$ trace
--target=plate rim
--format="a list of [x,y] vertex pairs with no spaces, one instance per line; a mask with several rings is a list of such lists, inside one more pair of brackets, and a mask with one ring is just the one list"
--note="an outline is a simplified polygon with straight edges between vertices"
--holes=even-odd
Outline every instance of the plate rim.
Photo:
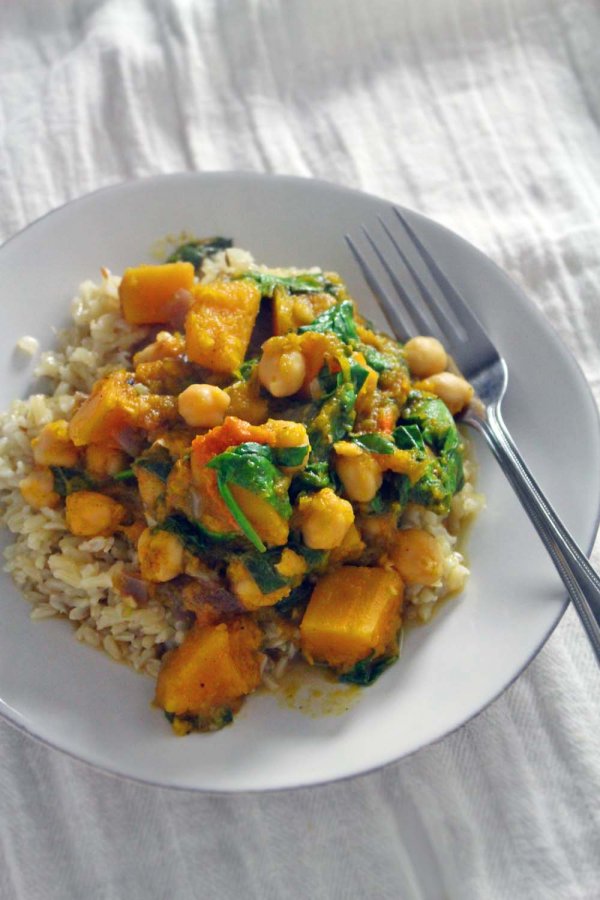
[[[253,795],[308,790],[326,785],[343,783],[381,771],[411,758],[422,750],[436,745],[455,734],[470,723],[490,706],[515,683],[538,655],[562,619],[570,602],[567,594],[555,618],[530,655],[511,677],[487,700],[456,726],[438,737],[424,742],[411,750],[387,761],[359,771],[333,778],[322,778],[310,783],[253,788],[227,788],[213,789],[201,786],[174,784],[132,775],[80,756],[75,752],[46,737],[35,733],[20,719],[20,714],[0,697],[0,717],[11,727],[42,745],[62,754],[98,773],[129,782],[171,791],[200,793],[209,796]],[[100,194],[108,194],[136,188],[146,184],[170,181],[191,181],[233,178],[250,181],[304,183],[393,205],[393,201],[370,192],[323,179],[307,176],[262,172],[244,169],[215,169],[197,172],[185,171],[166,172],[115,181],[72,198],[50,209],[9,236],[0,245],[0,254],[12,243],[49,218],[69,208],[85,203]],[[591,388],[575,355],[559,335],[553,325],[520,285],[492,259],[474,244],[428,215],[399,203],[399,207],[417,218],[422,218],[481,255],[526,303],[537,324],[555,344],[561,348],[563,359],[568,362],[588,401],[597,430],[600,432],[600,412]],[[595,521],[587,545],[586,556],[590,555],[600,527],[600,497],[597,497]]]

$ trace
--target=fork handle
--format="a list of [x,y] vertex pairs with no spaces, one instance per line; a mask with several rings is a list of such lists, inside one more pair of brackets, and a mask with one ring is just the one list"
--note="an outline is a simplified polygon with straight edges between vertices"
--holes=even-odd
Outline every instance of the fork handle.
[[550,555],[577,611],[600,664],[600,578],[560,520],[536,482],[521,456],[503,420],[498,406],[488,406],[486,419],[468,411],[463,421],[478,430],[484,437],[520,500]]

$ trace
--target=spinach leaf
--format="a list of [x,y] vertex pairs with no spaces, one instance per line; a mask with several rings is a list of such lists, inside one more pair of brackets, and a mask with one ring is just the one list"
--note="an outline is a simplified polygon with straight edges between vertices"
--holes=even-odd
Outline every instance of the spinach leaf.
[[166,447],[157,446],[152,448],[134,461],[133,465],[133,469],[140,468],[144,469],[159,478],[161,481],[166,482],[169,475],[173,467],[173,461]]
[[443,483],[441,470],[438,458],[430,462],[422,476],[413,486],[410,495],[411,500],[430,509],[437,514],[442,515],[448,512],[450,497]]
[[407,425],[418,425],[421,430],[423,440],[437,451],[442,450],[449,431],[456,430],[456,426],[452,415],[444,403],[438,398],[425,395],[418,391],[412,391],[409,395],[407,402],[400,414],[400,423]]
[[386,455],[393,454],[396,449],[394,442],[388,436],[378,433],[366,433],[362,434],[354,434],[350,435],[350,441],[362,449],[372,453]]
[[276,287],[281,286],[292,294],[319,293],[324,292],[336,294],[337,286],[327,280],[322,273],[301,273],[289,276],[285,276],[267,272],[248,270],[235,278],[245,278],[253,280],[259,288],[263,297],[272,297]]
[[386,513],[389,508],[389,504],[383,491],[381,489],[372,499],[368,504],[366,510],[368,515],[380,515]]
[[397,501],[399,503],[401,512],[403,510],[409,501],[412,487],[409,477],[405,474],[393,474],[393,481],[392,481]]
[[315,571],[324,567],[328,561],[329,555],[329,551],[312,549],[300,542],[290,542],[290,548],[303,557],[309,567],[307,571]]
[[259,555],[250,553],[242,555],[239,559],[247,569],[263,594],[267,594],[286,586],[290,583],[289,579],[279,573],[275,567],[280,560],[282,551],[279,547],[274,550],[269,550]]
[[321,462],[310,462],[302,472],[298,473],[293,477],[290,488],[290,497],[294,503],[299,494],[306,492],[315,492],[332,485],[329,467],[327,462],[323,461]]
[[331,307],[316,317],[312,323],[299,328],[298,333],[314,332],[325,333],[330,332],[336,335],[346,344],[352,344],[358,341],[358,334],[354,320],[354,307],[352,301],[346,300]]
[[331,372],[328,366],[326,365],[322,367],[317,376],[320,390],[319,398],[321,402],[333,395],[337,387],[341,386],[344,382],[343,376],[341,372]]
[[369,367],[378,373],[389,370],[394,369],[394,362],[385,354],[367,345],[361,345],[361,350]]
[[279,467],[295,467],[301,465],[310,449],[308,445],[303,446],[283,448],[272,448],[272,455],[274,463]]
[[282,517],[287,518],[292,514],[287,492],[288,482],[274,463],[273,452],[269,446],[253,442],[247,442],[228,449],[208,462],[206,467],[215,469],[229,483],[236,484],[265,499]]
[[360,391],[368,377],[369,373],[368,369],[353,361],[350,366],[350,381],[357,395]]
[[400,425],[393,431],[392,435],[396,445],[399,449],[410,450],[415,450],[422,454],[424,447],[423,437],[419,425]]
[[456,427],[452,429],[449,429],[446,435],[442,449],[442,453],[447,453],[452,450],[453,450],[461,445],[460,436],[457,428]]
[[410,500],[425,506],[439,515],[447,515],[450,509],[450,504],[453,496],[463,486],[464,482],[461,447],[454,447],[430,461],[424,473],[412,488],[410,492]]
[[112,476],[114,480],[119,481],[124,481],[129,480],[135,478],[135,474],[132,468],[128,468],[119,472]]
[[382,486],[374,497],[366,507],[367,515],[378,515],[393,512],[398,518],[408,503],[411,487],[410,480],[407,475],[390,472],[385,472],[383,478]]
[[209,238],[192,240],[181,245],[174,250],[166,260],[167,263],[171,263],[181,261],[193,263],[196,273],[201,269],[202,265],[207,258],[222,250],[230,248],[233,243],[231,239],[220,237],[213,237]]
[[456,493],[461,490],[464,485],[464,476],[462,447],[458,446],[454,446],[447,450],[445,449],[441,455],[441,463],[443,470],[443,481],[447,491],[453,496]]
[[345,683],[356,684],[362,686],[368,686],[378,679],[383,672],[398,659],[397,655],[385,657],[375,657],[372,652],[368,657],[356,663],[354,667],[349,671],[339,676],[339,680]]
[[345,383],[352,385],[357,396],[369,375],[368,369],[355,362],[351,362],[344,357],[342,361],[343,365],[341,371],[332,372],[327,365],[323,366],[317,376],[320,390],[320,395],[319,399],[321,403],[330,396],[332,396],[336,389]]
[[60,497],[66,497],[73,493],[80,491],[91,490],[95,487],[94,482],[84,471],[75,468],[56,466],[50,466],[53,475],[54,485],[54,490]]
[[461,488],[464,482],[461,441],[453,416],[441,400],[418,391],[412,391],[401,414],[401,425],[394,430],[394,437],[399,447],[403,444],[409,449],[407,445],[414,440],[422,450],[427,443],[438,455],[430,460],[424,473],[410,491],[410,500],[425,506],[440,515],[447,515],[453,495]]
[[219,533],[210,531],[204,528],[197,522],[190,520],[183,514],[175,513],[163,520],[156,528],[176,535],[188,551],[196,556],[205,557],[217,554],[218,558],[222,558],[224,546],[234,547],[239,537],[236,533]]
[[311,457],[311,462],[318,462],[327,457],[332,445],[346,436],[354,424],[356,395],[354,388],[351,384],[342,384],[335,391],[333,395],[325,400],[318,412],[308,424],[309,440],[312,448]]
[[228,485],[234,484],[244,488],[257,495],[267,502],[284,518],[289,519],[292,511],[288,494],[288,481],[274,464],[271,448],[251,441],[237,446],[231,447],[208,462],[207,467],[215,470],[217,474],[217,485],[222,497],[244,534],[261,553],[266,551],[265,545],[238,505]]
[[[295,578],[283,576],[276,568],[282,557],[283,548],[272,548],[263,553],[259,554],[252,552],[243,554],[240,559],[255,581],[260,590],[265,594],[273,592],[294,582]],[[308,565],[308,571],[318,570],[328,560],[328,552],[310,549],[300,542],[290,541],[288,545],[290,549],[304,558]]]
[[287,619],[294,618],[302,613],[307,605],[315,585],[310,580],[305,580],[298,586],[291,591],[289,595],[276,603],[273,608],[281,615]]
[[237,373],[241,381],[248,382],[255,368],[258,364],[258,358],[253,358],[243,362],[239,368]]

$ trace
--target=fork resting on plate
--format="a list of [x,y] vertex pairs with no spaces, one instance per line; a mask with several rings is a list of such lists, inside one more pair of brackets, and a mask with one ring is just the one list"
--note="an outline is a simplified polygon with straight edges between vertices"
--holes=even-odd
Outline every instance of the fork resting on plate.
[[[399,228],[392,228],[379,216],[379,223],[384,232],[379,243],[363,225],[363,232],[369,247],[366,254],[348,234],[346,240],[368,283],[398,339],[405,342],[412,336],[401,313],[400,300],[421,335],[429,335],[435,330],[407,291],[396,271],[397,261],[402,261],[418,288],[439,334],[460,371],[475,389],[475,398],[461,414],[459,419],[482,434],[524,507],[557,568],[600,662],[600,578],[560,520],[524,462],[502,418],[501,403],[506,390],[508,375],[506,363],[465,301],[451,283],[400,210],[392,208]],[[444,306],[420,276],[414,261],[419,258],[429,272],[437,290],[453,315],[449,315]],[[376,272],[383,267],[396,296],[391,293]]]

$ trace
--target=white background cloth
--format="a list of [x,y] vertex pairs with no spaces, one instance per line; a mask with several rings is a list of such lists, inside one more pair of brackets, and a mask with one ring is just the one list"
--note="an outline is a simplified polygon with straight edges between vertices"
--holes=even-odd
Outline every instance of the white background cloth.
[[[158,172],[239,168],[320,177],[380,194],[441,221],[480,247],[512,275],[549,317],[577,358],[600,401],[600,52],[600,8],[595,0],[208,0],[62,0],[56,3],[3,1],[0,5],[0,238],[5,238],[56,205],[100,186]],[[114,779],[38,744],[0,721],[0,897],[33,900],[187,898],[417,898],[591,900],[600,896],[600,677],[576,616],[569,611],[538,658],[506,693],[476,719],[444,740],[381,772],[336,785],[275,795],[217,797],[162,790]]]

